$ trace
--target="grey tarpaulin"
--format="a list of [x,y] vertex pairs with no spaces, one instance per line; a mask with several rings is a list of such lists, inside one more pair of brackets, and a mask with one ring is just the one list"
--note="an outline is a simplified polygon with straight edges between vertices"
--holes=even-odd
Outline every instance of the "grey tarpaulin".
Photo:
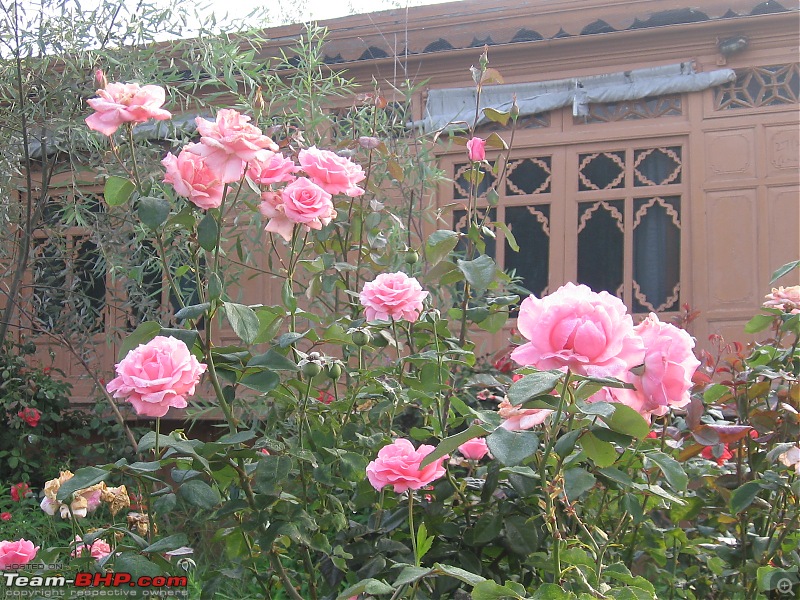
[[[574,115],[587,114],[589,104],[624,101],[675,93],[700,91],[735,80],[734,70],[726,69],[697,73],[692,62],[684,62],[670,65],[646,68],[595,76],[577,77],[540,82],[484,86],[481,93],[481,109],[489,107],[501,111],[509,111],[514,95],[522,115],[531,115],[572,105]],[[430,89],[428,95],[424,119],[413,124],[427,131],[434,131],[448,127],[459,127],[458,121],[471,122],[474,116],[476,101],[476,89],[470,88]],[[479,124],[487,121],[481,110]]]

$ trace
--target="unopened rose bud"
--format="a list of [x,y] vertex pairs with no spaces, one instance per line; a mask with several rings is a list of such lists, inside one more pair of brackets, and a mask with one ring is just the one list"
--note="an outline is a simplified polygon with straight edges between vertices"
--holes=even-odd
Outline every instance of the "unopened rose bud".
[[369,150],[376,149],[380,145],[380,141],[377,137],[364,136],[360,136],[358,140],[359,145],[364,148]]
[[98,89],[105,89],[107,85],[107,79],[102,69],[96,69],[94,76]]

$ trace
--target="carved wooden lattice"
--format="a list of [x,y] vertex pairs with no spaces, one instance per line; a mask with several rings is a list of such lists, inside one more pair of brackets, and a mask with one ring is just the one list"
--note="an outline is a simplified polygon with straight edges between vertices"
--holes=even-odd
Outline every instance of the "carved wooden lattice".
[[582,117],[574,117],[575,122],[599,123],[604,122],[615,122],[629,120],[651,119],[666,116],[678,116],[682,114],[682,104],[680,95],[674,95],[620,102],[590,104],[588,116]]
[[796,104],[800,95],[800,63],[745,68],[736,70],[737,78],[733,82],[717,87],[715,91],[715,110],[721,110],[744,108],[755,108],[778,105]]
[[454,183],[453,197],[456,199],[465,199],[470,197],[470,188],[474,186],[477,193],[475,195],[480,198],[483,197],[493,184],[495,179],[491,173],[485,172],[473,175],[472,167],[471,163],[463,163],[454,165],[454,175],[453,179]]
[[[517,121],[516,125],[516,129],[533,129],[550,127],[551,121],[549,112],[548,112],[531,115],[520,116]],[[489,122],[478,126],[476,133],[482,134],[497,131],[508,131],[512,126],[510,119],[505,126],[496,122]]]
[[551,192],[551,182],[552,174],[550,157],[531,157],[525,159],[510,161],[506,172],[506,195],[526,195],[546,193]]
[[602,152],[587,154],[580,154],[579,159],[579,190],[581,191],[623,188],[625,176],[625,151],[617,152]]

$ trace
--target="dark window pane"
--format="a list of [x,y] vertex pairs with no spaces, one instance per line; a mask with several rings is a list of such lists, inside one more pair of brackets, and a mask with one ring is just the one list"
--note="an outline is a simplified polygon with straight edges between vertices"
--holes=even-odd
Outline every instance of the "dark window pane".
[[64,241],[54,238],[39,241],[35,250],[35,258],[33,264],[33,280],[34,288],[33,309],[37,319],[48,329],[55,329],[61,318],[66,297],[67,272],[65,258]]
[[611,189],[624,188],[624,180],[625,151],[607,152],[579,155],[579,191]]
[[633,258],[633,312],[641,312],[673,310],[680,306],[680,197],[675,197],[664,198],[640,199],[634,201]]
[[103,313],[106,303],[106,276],[105,261],[96,244],[88,239],[82,242],[76,240],[75,260],[73,267],[73,279],[74,307],[82,322],[87,329],[94,332],[103,330]]
[[603,202],[587,202],[579,203],[578,227],[578,261],[577,270],[578,282],[589,286],[592,290],[597,292],[605,290],[614,295],[621,295],[623,287],[624,269],[624,200]]
[[[453,229],[461,233],[468,234],[469,230],[469,226],[467,222],[467,212],[463,210],[457,210],[453,212]],[[489,236],[483,234],[482,238],[485,245],[485,249],[482,253],[486,254],[493,258],[496,256],[496,240]],[[467,243],[466,238],[461,237],[458,244],[455,249],[456,252],[466,253]],[[497,220],[496,213],[496,209],[491,208],[486,222],[491,229],[495,228],[490,224]],[[486,209],[478,210],[478,218],[481,223],[486,215]]]
[[536,158],[528,158],[511,162],[507,174],[506,195],[525,195],[547,193],[551,192],[551,157],[540,157]]
[[645,186],[677,184],[681,183],[682,162],[681,157],[681,147],[652,148],[635,151],[634,159],[635,187]]
[[548,285],[549,273],[550,229],[549,227],[550,205],[545,204],[526,207],[507,207],[506,212],[506,223],[513,234],[519,247],[519,252],[514,252],[506,241],[505,246],[505,270],[515,270],[517,276],[522,278],[522,285],[538,297],[543,295]]

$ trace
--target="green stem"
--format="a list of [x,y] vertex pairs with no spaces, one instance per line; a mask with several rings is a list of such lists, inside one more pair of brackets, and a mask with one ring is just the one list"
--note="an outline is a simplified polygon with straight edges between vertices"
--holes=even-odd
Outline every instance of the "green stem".
[[409,527],[411,536],[413,556],[414,555],[415,566],[420,567],[420,559],[418,555],[417,543],[413,515],[413,490],[409,489],[408,492],[408,511]]

